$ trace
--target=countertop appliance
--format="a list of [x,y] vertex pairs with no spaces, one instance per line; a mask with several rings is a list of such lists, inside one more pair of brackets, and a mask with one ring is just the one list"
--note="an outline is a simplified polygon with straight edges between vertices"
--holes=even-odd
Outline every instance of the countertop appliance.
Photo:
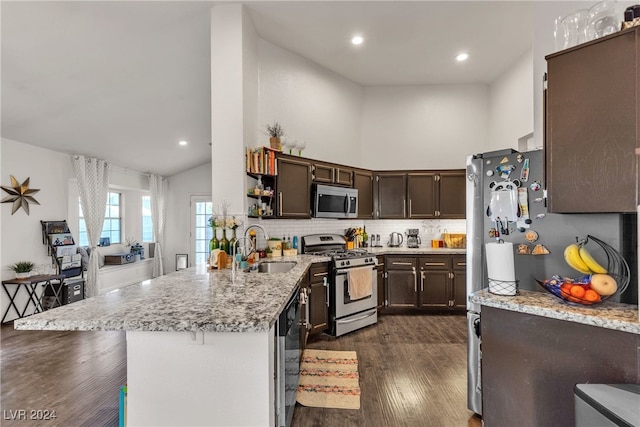
[[[534,252],[535,245],[543,245],[550,253],[546,255],[521,254],[516,250],[514,266],[519,289],[543,291],[534,279],[544,280],[556,274],[576,277],[581,274],[572,270],[564,261],[563,253],[566,246],[576,241],[576,237],[584,238],[591,234],[605,241],[618,250],[630,265],[636,265],[632,252],[626,252],[627,240],[634,240],[628,245],[635,251],[635,224],[633,231],[626,229],[632,221],[623,221],[620,214],[553,214],[547,212],[543,171],[543,150],[520,153],[510,149],[474,155],[467,157],[467,195],[466,204],[467,238],[467,295],[488,286],[485,243],[496,241],[496,231],[502,240],[513,243],[516,248],[520,245],[522,251]],[[481,364],[481,305],[470,303],[467,298],[468,339],[468,408],[478,414],[482,415]],[[492,221],[489,215],[496,216],[496,212],[487,212],[491,205],[494,209],[504,209],[492,200],[493,189],[500,188],[506,180],[517,186],[520,216]],[[593,254],[600,254],[600,250],[594,247]],[[526,200],[527,210],[521,203]],[[622,232],[626,237],[622,245]]]
[[403,237],[401,233],[396,232],[392,232],[390,235],[388,245],[391,247],[399,247],[402,245],[403,241]]
[[311,201],[313,217],[320,218],[336,218],[340,219],[357,218],[358,194],[358,190],[353,188],[348,188],[344,187],[313,184],[312,189],[312,199]]
[[297,287],[278,319],[277,355],[276,396],[277,407],[276,414],[278,427],[289,427],[291,423],[296,401],[296,395],[299,381],[300,363],[300,338],[299,288]]
[[408,229],[406,233],[407,235],[407,244],[406,242],[407,248],[419,248],[420,244],[421,244],[421,240],[419,236],[419,229]]
[[[329,288],[329,331],[331,335],[340,336],[364,327],[377,323],[377,273],[375,269],[377,258],[363,249],[346,250],[346,243],[344,237],[338,234],[315,234],[302,237],[302,253],[308,254],[331,256]],[[356,298],[352,298],[349,285],[350,271],[355,269],[365,277],[371,277],[371,291],[368,295]]]

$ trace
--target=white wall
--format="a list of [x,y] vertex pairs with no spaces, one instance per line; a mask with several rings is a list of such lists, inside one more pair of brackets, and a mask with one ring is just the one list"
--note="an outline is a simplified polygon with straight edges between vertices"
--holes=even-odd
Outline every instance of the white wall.
[[302,154],[303,156],[332,162],[363,166],[359,148],[362,101],[362,87],[301,57],[279,47],[263,39],[258,39],[259,55],[259,128],[255,129],[253,146],[268,145],[268,137],[262,134],[266,125],[277,120],[283,127],[288,137],[306,140],[307,145]]
[[[211,197],[212,188],[211,173],[211,164],[209,163],[175,175],[168,178],[167,213],[167,220],[165,232],[164,263],[165,271],[172,271],[175,267],[175,254],[180,253],[191,254],[190,237],[193,227],[191,215],[190,201],[191,195],[204,195]],[[194,258],[190,255],[190,264]]]
[[[3,256],[1,260],[1,279],[6,280],[14,277],[14,273],[6,268],[17,261],[30,261],[36,263],[36,271],[45,272],[45,268],[52,265],[52,261],[42,240],[40,220],[61,220],[67,218],[68,180],[73,174],[72,164],[69,155],[2,138],[1,154],[2,173],[0,180],[3,186],[11,186],[10,175],[14,176],[20,183],[30,177],[30,188],[41,190],[32,196],[41,204],[29,204],[30,215],[21,208],[12,215],[12,203],[0,203],[1,244]],[[1,309],[3,314],[8,304],[8,300],[2,291]],[[23,306],[25,299],[20,298],[18,306]],[[10,315],[7,320],[17,317]],[[7,195],[3,192],[2,199]],[[26,295],[23,289],[22,296]]]
[[436,85],[389,87],[365,87],[361,138],[363,163],[366,167],[377,170],[392,169],[433,169],[464,168],[466,155],[484,151],[488,148],[489,112],[489,90],[487,85]]
[[490,113],[489,146],[491,150],[510,148],[518,149],[518,139],[533,132],[534,111],[533,98],[533,52],[530,50],[522,56],[490,86]]

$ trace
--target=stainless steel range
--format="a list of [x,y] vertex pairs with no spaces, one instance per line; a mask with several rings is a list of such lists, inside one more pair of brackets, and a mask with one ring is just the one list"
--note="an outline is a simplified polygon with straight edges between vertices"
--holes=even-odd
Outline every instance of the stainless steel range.
[[367,253],[365,249],[346,250],[346,242],[343,236],[336,234],[315,234],[302,237],[302,253],[309,254],[332,256],[329,293],[330,333],[335,336],[340,336],[369,325],[377,323],[377,275],[375,268],[377,261],[376,257]]

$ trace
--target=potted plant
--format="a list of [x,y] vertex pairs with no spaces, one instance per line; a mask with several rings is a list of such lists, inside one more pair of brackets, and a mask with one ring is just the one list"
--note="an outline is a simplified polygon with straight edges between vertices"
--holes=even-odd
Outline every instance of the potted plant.
[[266,126],[267,135],[271,138],[269,139],[270,143],[270,147],[276,150],[282,151],[281,137],[285,135],[282,126],[278,122],[274,122],[274,124]]
[[21,261],[17,262],[8,268],[14,271],[16,275],[15,274],[16,279],[28,278],[31,274],[34,267],[34,263],[27,261]]

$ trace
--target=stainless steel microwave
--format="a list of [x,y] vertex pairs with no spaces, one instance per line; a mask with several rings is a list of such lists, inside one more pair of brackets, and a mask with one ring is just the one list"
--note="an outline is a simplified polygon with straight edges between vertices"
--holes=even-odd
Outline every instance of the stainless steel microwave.
[[325,185],[313,184],[312,199],[312,209],[313,217],[318,218],[357,218],[358,193],[357,189]]

